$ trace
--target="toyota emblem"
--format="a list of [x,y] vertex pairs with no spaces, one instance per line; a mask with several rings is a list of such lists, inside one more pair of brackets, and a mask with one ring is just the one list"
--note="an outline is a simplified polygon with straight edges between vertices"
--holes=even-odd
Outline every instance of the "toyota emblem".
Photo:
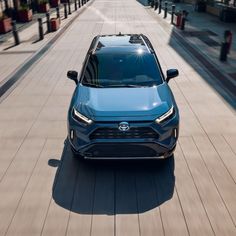
[[124,132],[129,130],[130,129],[129,124],[128,122],[123,122],[119,123],[119,127],[118,125],[119,130]]

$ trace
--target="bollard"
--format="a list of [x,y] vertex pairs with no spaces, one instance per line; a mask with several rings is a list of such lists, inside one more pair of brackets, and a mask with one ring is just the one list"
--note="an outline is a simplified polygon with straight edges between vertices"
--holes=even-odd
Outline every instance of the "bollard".
[[154,12],[157,8],[157,0],[155,0],[154,3]]
[[77,0],[74,0],[74,6],[76,12],[77,10]]
[[168,17],[167,16],[167,11],[168,9],[167,5],[168,5],[167,1],[165,1],[164,15],[164,18]]
[[64,17],[67,18],[68,17],[67,10],[67,5],[68,4],[64,3]]
[[15,43],[15,45],[19,45],[20,43],[19,37],[16,26],[16,21],[12,21],[11,25],[12,23],[12,31]]
[[84,1],[82,0],[81,0],[82,6],[84,5]]
[[68,14],[71,14],[71,9],[70,0],[68,0],[67,4],[68,2]]
[[50,33],[51,32],[50,21],[50,14],[48,11],[46,14],[46,20],[47,28],[47,32]]
[[159,0],[159,12],[157,13],[161,14],[162,6],[162,0]]
[[80,9],[81,5],[80,0],[78,0],[78,5]]
[[56,7],[56,10],[57,18],[61,19],[60,18],[60,11],[59,7]]
[[44,38],[43,27],[42,18],[38,18],[38,23],[39,23],[38,27],[39,31],[39,40],[43,40]]
[[151,0],[150,4],[151,8],[154,8],[154,0]]
[[171,24],[175,23],[173,22],[174,20],[175,9],[175,5],[172,5],[171,19]]
[[180,25],[180,29],[183,30],[185,29],[186,15],[185,11],[183,11]]
[[221,47],[220,56],[219,60],[220,58],[220,61],[227,61],[228,46],[228,43],[226,42],[222,42]]
[[186,20],[184,14],[181,19],[181,22],[180,29],[183,30],[185,29],[185,22]]

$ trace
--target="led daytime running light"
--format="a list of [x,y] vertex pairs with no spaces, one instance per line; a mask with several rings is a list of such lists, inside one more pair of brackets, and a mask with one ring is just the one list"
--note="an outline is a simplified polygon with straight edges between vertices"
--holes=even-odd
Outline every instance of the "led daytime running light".
[[80,119],[84,121],[85,123],[90,124],[93,122],[91,119],[89,119],[83,115],[81,114],[74,108],[74,112],[75,116],[76,116]]
[[173,106],[169,109],[171,110],[169,110],[164,114],[158,118],[156,120],[157,123],[160,123],[167,118],[172,115],[174,111],[174,107]]

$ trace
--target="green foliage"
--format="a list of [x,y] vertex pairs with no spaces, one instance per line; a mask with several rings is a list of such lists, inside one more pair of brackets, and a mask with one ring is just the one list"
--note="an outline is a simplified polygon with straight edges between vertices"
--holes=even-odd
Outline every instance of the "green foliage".
[[19,9],[21,11],[25,10],[29,10],[30,9],[28,5],[26,3],[22,3]]
[[39,0],[38,3],[41,4],[45,4],[49,3],[49,0]]

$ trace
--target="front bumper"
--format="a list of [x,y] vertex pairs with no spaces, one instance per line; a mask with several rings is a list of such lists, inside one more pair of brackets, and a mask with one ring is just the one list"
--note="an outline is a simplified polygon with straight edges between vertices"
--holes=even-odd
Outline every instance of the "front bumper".
[[104,132],[100,139],[93,135],[96,130],[107,129],[118,130],[118,126],[119,122],[95,122],[92,124],[87,126],[79,124],[72,118],[68,119],[68,138],[75,153],[80,155],[87,159],[159,159],[166,158],[172,155],[176,145],[178,137],[179,123],[179,118],[177,113],[174,117],[161,125],[154,122],[129,122],[131,128],[139,130],[147,128],[152,130],[156,134],[155,138],[153,135],[149,139],[146,135],[145,138],[135,137],[120,135],[115,138],[114,136],[114,132],[110,135],[104,136]]
[[175,145],[170,149],[167,148],[162,146],[155,143],[119,143],[106,143],[102,142],[104,143],[97,143],[89,144],[86,146],[82,148],[77,151],[73,149],[76,154],[84,156],[85,159],[162,159],[171,156],[175,148]]

